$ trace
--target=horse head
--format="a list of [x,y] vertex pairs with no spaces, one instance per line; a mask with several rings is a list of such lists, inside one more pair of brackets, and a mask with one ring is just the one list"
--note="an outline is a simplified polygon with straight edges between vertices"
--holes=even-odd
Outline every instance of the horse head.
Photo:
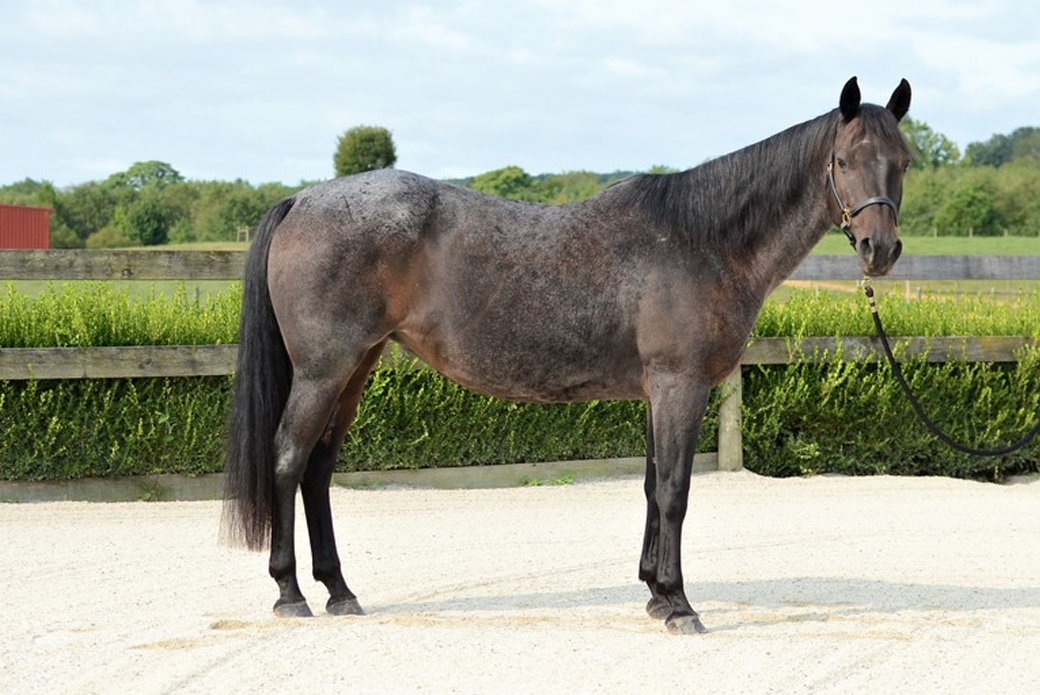
[[829,204],[832,213],[858,255],[863,272],[869,276],[884,275],[889,271],[901,253],[902,243],[898,237],[898,222],[904,175],[910,163],[910,151],[897,125],[908,111],[911,97],[910,84],[903,78],[885,108],[870,104],[861,104],[861,96],[856,77],[852,77],[845,85],[840,97],[838,125],[827,169],[830,189],[832,194]]

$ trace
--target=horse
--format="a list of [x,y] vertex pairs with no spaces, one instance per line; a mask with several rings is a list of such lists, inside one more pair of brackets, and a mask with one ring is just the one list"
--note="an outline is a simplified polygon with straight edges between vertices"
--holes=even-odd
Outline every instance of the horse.
[[620,398],[646,401],[646,521],[637,577],[650,588],[646,612],[676,634],[706,631],[685,593],[680,552],[696,442],[711,388],[737,368],[762,303],[834,225],[846,232],[865,275],[885,275],[899,256],[898,215],[910,151],[897,125],[910,107],[910,84],[903,78],[885,107],[863,102],[855,76],[843,86],[837,108],[728,155],[679,173],[634,175],[577,204],[550,206],[506,200],[398,170],[383,169],[318,184],[274,205],[259,226],[246,260],[239,348],[230,415],[222,525],[224,541],[258,551],[270,547],[269,571],[280,592],[273,611],[279,616],[312,616],[297,580],[294,541],[295,494],[301,490],[313,561],[313,577],[327,587],[329,615],[364,614],[344,579],[335,539],[328,491],[338,452],[357,409],[366,380],[388,342],[394,341],[446,377],[483,394],[514,400],[555,403]]

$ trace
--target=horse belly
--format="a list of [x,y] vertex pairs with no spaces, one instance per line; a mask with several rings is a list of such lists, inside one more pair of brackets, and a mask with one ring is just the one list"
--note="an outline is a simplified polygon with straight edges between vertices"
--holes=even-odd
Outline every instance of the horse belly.
[[[482,333],[477,337],[458,334],[446,335],[436,328],[419,334],[404,330],[392,336],[401,344],[443,375],[462,385],[484,394],[512,400],[539,402],[576,402],[605,399],[642,399],[641,369],[635,353],[625,348],[623,339],[584,343],[563,341],[551,331],[525,331],[519,325],[497,333]],[[516,332],[526,333],[521,339]]]

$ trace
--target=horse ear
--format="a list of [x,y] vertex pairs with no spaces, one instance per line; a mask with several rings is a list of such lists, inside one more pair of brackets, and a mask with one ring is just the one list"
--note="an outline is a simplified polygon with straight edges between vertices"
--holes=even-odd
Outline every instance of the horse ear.
[[844,86],[840,98],[840,110],[843,117],[846,122],[850,121],[855,118],[859,111],[861,100],[861,93],[858,85],[857,78],[853,75]]
[[894,91],[886,108],[896,117],[897,121],[901,120],[909,110],[911,98],[911,88],[909,83],[904,77],[898,86]]

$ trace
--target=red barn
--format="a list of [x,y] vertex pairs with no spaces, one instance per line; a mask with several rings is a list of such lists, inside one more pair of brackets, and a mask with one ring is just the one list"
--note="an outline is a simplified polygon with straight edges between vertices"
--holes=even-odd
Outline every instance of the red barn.
[[49,249],[49,217],[53,213],[53,209],[0,203],[0,248],[7,249]]

